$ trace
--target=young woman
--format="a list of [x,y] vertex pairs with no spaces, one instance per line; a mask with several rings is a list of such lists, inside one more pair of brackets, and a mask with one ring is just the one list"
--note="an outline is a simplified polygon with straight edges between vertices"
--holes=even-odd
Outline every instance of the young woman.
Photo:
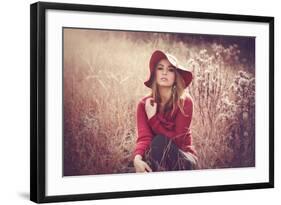
[[192,73],[184,69],[179,66],[175,57],[157,49],[151,56],[149,65],[150,69],[150,74],[149,79],[143,83],[151,89],[151,94],[141,99],[137,107],[137,139],[135,149],[133,154],[134,160],[134,165],[136,172],[168,171],[193,169],[197,162],[197,157],[196,152],[192,146],[192,139],[190,127],[193,109],[193,102],[191,97],[186,93],[185,88],[189,85],[192,80]]

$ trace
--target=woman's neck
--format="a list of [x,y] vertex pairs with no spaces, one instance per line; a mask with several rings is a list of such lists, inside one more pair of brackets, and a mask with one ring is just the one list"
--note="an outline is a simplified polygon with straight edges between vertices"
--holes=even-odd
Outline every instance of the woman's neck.
[[160,96],[161,96],[161,99],[162,105],[166,104],[170,98],[172,94],[172,91],[170,87],[158,87]]

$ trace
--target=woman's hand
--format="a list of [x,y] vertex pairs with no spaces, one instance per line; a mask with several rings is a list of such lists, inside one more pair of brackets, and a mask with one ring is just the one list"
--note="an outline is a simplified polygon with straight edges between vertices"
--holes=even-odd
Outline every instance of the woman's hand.
[[157,103],[155,103],[153,98],[151,97],[149,98],[147,98],[145,104],[145,109],[148,119],[152,118],[156,113],[157,109]]
[[152,170],[147,163],[143,161],[141,156],[140,155],[136,155],[134,159],[134,165],[136,172],[152,172]]

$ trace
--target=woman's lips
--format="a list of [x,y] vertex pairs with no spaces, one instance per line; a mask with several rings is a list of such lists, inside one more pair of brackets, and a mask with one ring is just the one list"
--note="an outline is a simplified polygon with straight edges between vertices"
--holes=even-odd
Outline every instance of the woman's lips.
[[169,79],[165,78],[161,78],[162,81],[167,81]]

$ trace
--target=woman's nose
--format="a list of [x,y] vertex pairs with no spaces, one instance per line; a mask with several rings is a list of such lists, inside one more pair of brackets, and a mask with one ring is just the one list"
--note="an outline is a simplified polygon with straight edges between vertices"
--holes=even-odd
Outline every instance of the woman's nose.
[[166,75],[167,74],[167,70],[163,69],[163,70],[162,74]]

